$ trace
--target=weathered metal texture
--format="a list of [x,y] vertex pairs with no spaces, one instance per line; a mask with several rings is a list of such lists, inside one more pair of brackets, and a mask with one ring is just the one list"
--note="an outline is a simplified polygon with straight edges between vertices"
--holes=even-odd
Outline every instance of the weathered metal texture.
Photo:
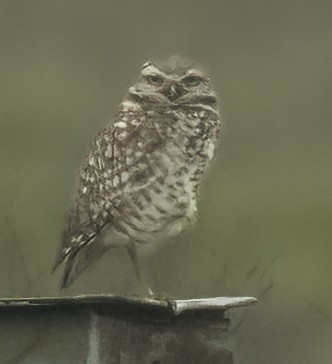
[[141,364],[171,364],[175,363],[212,364],[233,364],[232,353],[226,349],[227,329],[230,321],[224,316],[227,309],[251,304],[256,300],[252,298],[217,298],[194,300],[145,299],[120,297],[109,295],[59,298],[0,299],[0,355],[2,363],[47,364],[59,363],[68,364]]

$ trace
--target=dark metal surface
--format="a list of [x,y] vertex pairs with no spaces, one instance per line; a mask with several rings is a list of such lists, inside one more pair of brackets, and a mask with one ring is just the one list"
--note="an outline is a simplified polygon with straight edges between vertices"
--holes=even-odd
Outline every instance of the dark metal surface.
[[232,364],[232,355],[225,347],[229,322],[225,315],[226,309],[251,304],[256,300],[249,298],[215,298],[196,300],[179,300],[120,297],[109,295],[55,298],[0,299],[0,351],[1,363],[8,364],[20,363],[25,364],[54,364],[58,363],[69,364],[120,364],[142,363],[155,364],[196,363]]

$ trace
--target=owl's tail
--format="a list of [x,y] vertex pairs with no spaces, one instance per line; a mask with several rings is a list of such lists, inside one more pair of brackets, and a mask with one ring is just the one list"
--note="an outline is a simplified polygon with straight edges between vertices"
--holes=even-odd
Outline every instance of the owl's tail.
[[97,262],[102,256],[105,253],[111,248],[104,245],[100,242],[97,241],[92,244],[86,246],[81,249],[73,255],[69,255],[66,259],[63,277],[61,283],[61,290],[69,286],[88,268]]

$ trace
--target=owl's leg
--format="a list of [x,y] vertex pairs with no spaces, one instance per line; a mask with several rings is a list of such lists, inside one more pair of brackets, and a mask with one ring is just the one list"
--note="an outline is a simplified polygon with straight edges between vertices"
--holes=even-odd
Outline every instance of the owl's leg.
[[134,270],[139,282],[141,283],[142,281],[142,277],[137,254],[137,249],[134,243],[132,242],[130,242],[130,243],[126,245],[126,249],[131,260]]
[[131,242],[126,245],[126,249],[130,258],[136,275],[139,282],[143,288],[148,290],[148,293],[150,296],[153,295],[153,291],[149,288],[143,275],[142,275],[138,259],[137,250],[136,246],[134,242]]

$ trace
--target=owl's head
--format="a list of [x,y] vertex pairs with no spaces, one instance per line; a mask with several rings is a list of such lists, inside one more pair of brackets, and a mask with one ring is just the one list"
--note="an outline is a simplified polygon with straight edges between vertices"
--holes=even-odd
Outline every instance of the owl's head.
[[160,63],[152,61],[147,62],[142,66],[140,76],[136,84],[130,88],[128,98],[132,101],[142,106],[168,107],[195,106],[215,110],[217,106],[217,98],[210,81],[210,77],[194,63],[176,56],[172,56],[166,63]]

